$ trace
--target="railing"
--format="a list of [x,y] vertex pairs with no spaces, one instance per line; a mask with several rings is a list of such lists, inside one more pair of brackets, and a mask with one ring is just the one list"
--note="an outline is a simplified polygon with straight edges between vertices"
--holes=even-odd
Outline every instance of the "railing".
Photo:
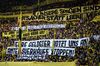
[[75,0],[47,0],[43,2],[41,2],[38,4],[39,3],[33,4],[34,8],[39,7],[37,6],[42,6],[54,3],[62,2],[66,2],[73,1]]
[[[13,12],[0,13],[0,15],[4,15],[2,16],[7,15],[16,15],[20,14],[19,11],[21,10],[23,14],[28,13],[32,13],[33,9],[38,7],[50,4],[59,2],[63,2],[74,1],[72,0],[47,0],[42,2],[36,3],[35,3],[31,6],[25,6],[27,5],[21,6],[17,6],[12,8],[12,10]],[[21,7],[21,8],[20,9],[20,7]]]
[[[63,2],[74,1],[72,0],[46,0],[42,2],[38,1],[37,3],[33,3],[33,5],[31,6],[25,6],[27,5],[21,6],[21,10],[33,10],[31,9],[35,8],[46,5],[54,3]],[[20,6],[15,6],[17,7],[13,7],[12,10],[20,10]]]
[[18,10],[17,11],[23,10],[21,11],[32,10],[33,6],[15,6],[17,7],[13,7],[12,10],[14,11]]

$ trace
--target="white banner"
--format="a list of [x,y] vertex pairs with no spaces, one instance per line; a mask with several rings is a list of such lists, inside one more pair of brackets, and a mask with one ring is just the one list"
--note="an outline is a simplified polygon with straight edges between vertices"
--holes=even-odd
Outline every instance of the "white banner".
[[[45,24],[41,25],[31,25],[26,27],[25,25],[24,27],[23,25],[22,30],[26,30],[28,27],[28,30],[41,29],[42,29],[55,28],[65,28],[65,24]],[[12,27],[11,30],[19,30],[19,27]]]
[[43,39],[39,40],[27,41],[22,41],[21,52],[21,56],[18,56],[19,55],[18,52],[18,41],[15,41],[14,43],[14,47],[8,47],[6,53],[7,54],[13,54],[17,55],[17,57],[18,55],[17,59],[38,59],[39,57],[43,59],[44,58],[49,55],[53,55],[51,54],[61,56],[67,56],[65,55],[73,57],[75,54],[75,47],[82,46],[88,46],[89,39],[87,36],[86,38],[74,39]]
[[[74,56],[75,54],[75,48],[53,48],[55,49],[49,48],[45,48],[39,47],[41,48],[35,47],[23,47],[21,50],[21,56],[29,56],[27,57],[32,56],[42,56],[51,55],[53,52],[53,55],[64,56],[68,55],[69,56]],[[5,53],[9,54],[13,54],[18,55],[18,48],[16,47],[8,47],[7,50],[7,52]]]
[[[89,39],[87,36],[86,38],[74,39],[44,39],[38,40],[26,41],[22,41],[22,47],[52,47],[54,44],[54,47],[64,47],[62,48],[72,47],[85,46],[87,46],[89,41]],[[18,41],[15,41],[14,44],[15,47],[18,47]]]
[[[22,47],[52,47],[52,45],[53,39],[41,39],[43,40],[38,40],[26,41],[22,41]],[[14,44],[15,47],[18,47],[18,41],[15,41]]]

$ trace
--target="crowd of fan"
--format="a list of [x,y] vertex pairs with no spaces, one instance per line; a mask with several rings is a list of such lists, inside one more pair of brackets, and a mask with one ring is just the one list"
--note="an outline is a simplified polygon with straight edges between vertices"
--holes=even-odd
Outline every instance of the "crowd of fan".
[[[25,22],[21,23],[25,26],[26,25],[31,25],[46,24],[57,23],[62,24],[60,23],[66,24],[66,27],[65,28],[51,29],[44,29],[42,30],[47,30],[50,32],[46,35],[44,35],[33,37],[31,37],[24,39],[21,40],[28,40],[32,39],[30,40],[45,39],[73,39],[85,37],[92,37],[94,35],[99,35],[100,33],[100,22],[91,22],[88,20],[84,21],[76,20],[76,21],[60,22],[50,22],[42,21],[38,22],[40,21],[29,22]],[[78,60],[77,65],[80,64],[88,64],[88,63],[93,65],[93,63],[96,64],[99,62],[100,62],[100,49],[99,49],[100,47],[99,42],[100,44],[100,40],[98,41],[93,40],[88,44],[91,46],[87,47],[76,47],[76,51],[75,55],[76,54],[74,58],[68,58],[66,55],[66,57],[50,56],[49,59],[50,60],[52,59],[54,61],[64,61],[68,59],[69,60],[79,59]],[[12,19],[13,18],[9,19],[0,19],[0,54],[2,54],[2,52],[3,48],[5,49],[9,46],[13,46],[14,40],[17,40],[15,39],[10,39],[6,37],[4,37],[6,38],[2,37],[2,32],[6,32],[11,30],[11,27],[18,26],[17,19]],[[0,57],[0,61],[16,61],[16,56],[12,55],[3,55],[4,56],[2,60],[2,55]],[[36,31],[35,29],[34,31]]]

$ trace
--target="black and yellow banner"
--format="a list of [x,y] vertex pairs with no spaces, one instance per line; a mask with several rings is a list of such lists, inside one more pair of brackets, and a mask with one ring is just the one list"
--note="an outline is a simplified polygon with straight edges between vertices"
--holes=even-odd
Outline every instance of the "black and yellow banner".
[[[30,31],[25,30],[23,31],[22,31],[21,35],[22,37],[21,38],[31,37],[38,36],[45,35],[49,34],[49,31],[47,30],[42,30]],[[2,32],[2,37],[7,37],[11,39],[16,39],[20,37],[18,37],[20,33],[17,31],[10,31],[8,32]]]

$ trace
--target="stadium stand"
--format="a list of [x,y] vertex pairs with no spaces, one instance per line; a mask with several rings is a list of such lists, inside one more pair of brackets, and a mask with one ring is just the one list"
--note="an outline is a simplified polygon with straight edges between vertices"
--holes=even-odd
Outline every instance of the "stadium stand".
[[[97,39],[93,36],[98,35],[99,37],[100,33],[100,21],[95,22],[91,20],[96,16],[91,16],[88,18],[84,18],[85,20],[80,19],[80,20],[64,21],[65,22],[54,21],[56,22],[40,21],[36,21],[26,22],[22,22],[22,26],[33,25],[50,24],[66,24],[66,27],[64,28],[55,28],[57,29],[51,28],[47,29],[43,29],[41,30],[46,30],[49,32],[45,35],[43,35],[28,37],[27,34],[25,38],[22,38],[22,40],[31,40],[48,39],[75,39],[87,37],[90,37],[89,46],[75,47],[75,56],[73,57],[68,57],[67,55],[65,56],[52,55],[45,57],[48,59],[44,60],[20,60],[16,59],[17,57],[16,55],[12,55],[6,54],[5,49],[6,51],[7,47],[9,47],[14,46],[14,42],[15,40],[19,40],[19,38],[16,38],[11,39],[7,37],[2,37],[2,32],[7,32],[11,31],[11,27],[17,27],[19,26],[18,19],[16,18],[0,18],[0,62],[5,61],[19,61],[23,62],[26,61],[30,61],[47,62],[51,61],[56,62],[58,62],[73,61],[77,59],[76,65],[78,66],[80,65],[97,66],[98,66],[98,65],[100,61],[100,37],[96,40]],[[32,30],[35,31],[40,31],[40,29],[36,30]],[[31,30],[28,31],[31,32]],[[16,36],[18,37],[20,35]]]
[[[87,20],[85,21],[80,22],[78,19],[77,22],[69,21],[71,22],[63,22],[66,23],[66,28],[62,29],[48,29],[49,33],[49,34],[42,36],[38,36],[34,38],[34,37],[23,39],[24,40],[31,40],[35,39],[33,40],[44,39],[62,39],[69,38],[67,39],[76,38],[91,37],[94,35],[96,35],[100,34],[100,23],[98,22],[91,22]],[[47,57],[50,59],[47,61],[61,61],[70,60],[68,61],[72,60],[71,61],[75,59],[78,59],[78,63],[76,64],[97,64],[100,60],[100,56],[99,58],[100,54],[99,45],[99,41],[96,41],[92,39],[91,43],[90,41],[89,44],[92,47],[76,47],[76,54],[74,58],[69,58],[69,60],[67,56],[65,57],[53,56]],[[12,19],[13,18],[9,19],[0,19],[1,23],[0,21],[1,25],[0,23],[0,32],[2,36],[2,31],[3,32],[11,31],[10,30],[13,25],[14,26],[18,26],[17,21],[17,19]],[[9,46],[13,46],[14,40],[16,39],[3,38],[0,35],[1,40],[0,38],[0,53]],[[16,56],[14,55],[4,55],[4,59],[3,60],[1,55],[0,58],[1,61],[19,61],[17,60],[16,60]],[[35,25],[47,23],[48,25],[48,23],[44,21],[43,23],[43,21],[41,22],[33,21],[35,22],[30,22],[29,25]],[[54,36],[54,32],[56,32],[55,38]],[[26,24],[24,23],[23,25],[27,25],[27,22]],[[93,27],[94,25],[95,27],[95,28]],[[26,60],[21,60],[24,61]],[[56,21],[55,23],[57,23]],[[43,30],[45,30],[44,28]]]

